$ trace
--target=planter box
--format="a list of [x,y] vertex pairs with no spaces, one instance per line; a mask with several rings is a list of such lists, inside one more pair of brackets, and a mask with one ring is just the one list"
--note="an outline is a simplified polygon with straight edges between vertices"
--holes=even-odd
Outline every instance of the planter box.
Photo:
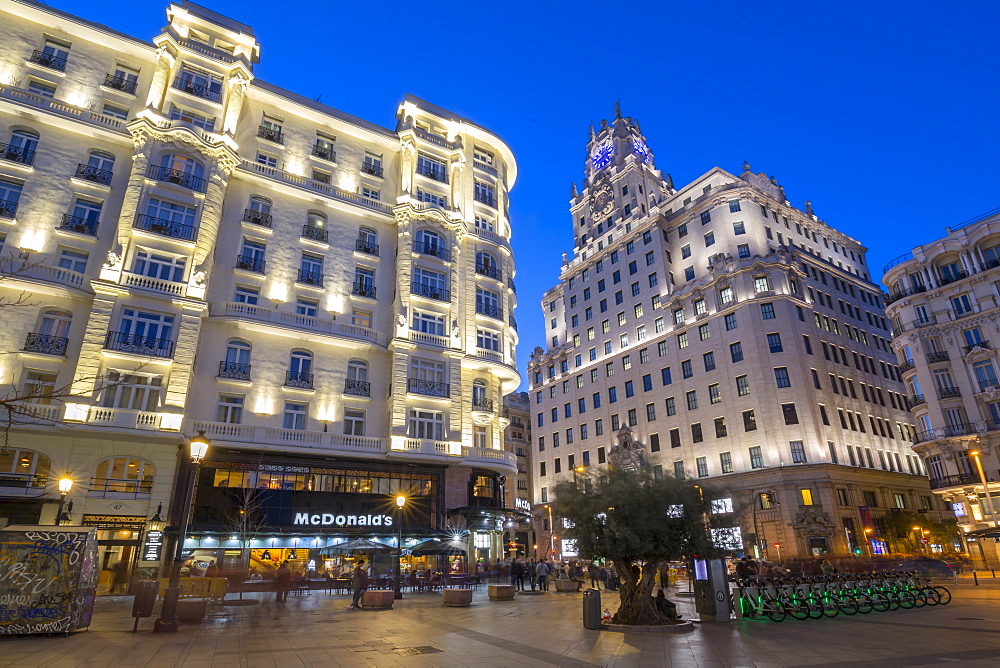
[[394,600],[394,590],[367,590],[362,594],[361,604],[363,609],[379,610],[388,609],[392,609]]
[[443,605],[449,607],[471,607],[473,589],[442,589]]
[[515,587],[512,585],[496,585],[490,584],[488,588],[489,599],[493,601],[505,601],[514,600],[515,594]]
[[179,622],[188,622],[201,623],[207,611],[207,605],[208,601],[205,599],[180,599],[177,603],[176,611]]
[[556,592],[569,593],[574,593],[579,592],[582,584],[582,582],[576,580],[558,579],[554,581]]

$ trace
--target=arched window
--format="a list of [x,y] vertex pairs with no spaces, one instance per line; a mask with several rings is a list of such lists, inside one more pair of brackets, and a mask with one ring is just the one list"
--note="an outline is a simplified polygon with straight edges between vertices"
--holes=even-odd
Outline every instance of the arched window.
[[290,387],[313,388],[313,383],[312,364],[313,358],[312,354],[307,351],[298,350],[292,352],[290,358],[289,368],[287,372],[285,385]]
[[16,449],[0,450],[0,486],[15,486],[20,487],[22,483],[26,487],[44,487],[48,480],[51,468],[51,460],[46,456],[34,450]]
[[198,178],[204,177],[204,168],[200,163],[189,157],[176,154],[164,155],[160,162],[162,168]]
[[481,408],[486,404],[487,398],[487,386],[485,381],[476,379],[473,384],[472,398],[473,402],[473,408]]
[[359,230],[358,239],[356,245],[356,251],[377,256],[379,253],[377,239],[377,233],[373,229],[366,227],[361,227]]
[[318,229],[325,229],[327,221],[326,216],[317,212],[309,212],[307,218],[308,226]]
[[51,337],[67,337],[72,319],[72,313],[62,310],[52,309],[42,312],[39,322],[37,331],[39,335]]
[[34,133],[22,130],[16,130],[11,132],[7,147],[3,155],[4,158],[13,162],[18,162],[28,165],[32,164],[39,139],[38,135]]
[[228,342],[226,350],[226,363],[246,364],[250,364],[251,346],[248,342],[242,340],[234,339]]
[[476,255],[476,273],[484,275],[501,281],[501,271],[496,258],[493,254],[485,251],[479,251]]
[[123,493],[148,496],[151,490],[154,476],[154,465],[142,459],[133,457],[112,457],[99,462],[96,468],[94,478],[91,484],[91,495],[102,496],[108,493]]
[[443,257],[444,247],[441,236],[435,232],[428,230],[417,230],[415,237],[415,243],[414,250],[419,253],[441,257]]
[[78,166],[76,177],[90,181],[105,184],[109,184],[112,178],[115,160],[114,155],[100,151],[91,151],[88,155],[86,164]]
[[345,383],[344,393],[349,395],[360,396],[370,396],[370,384],[368,380],[368,365],[366,361],[357,359],[349,361],[347,369],[347,377]]
[[272,201],[264,197],[255,195],[251,197],[248,206],[249,210],[262,213],[263,214],[269,214],[271,211]]
[[204,168],[201,163],[189,157],[176,154],[162,156],[159,170],[152,168],[152,173],[148,175],[159,180],[174,183],[197,192],[205,192],[207,186],[204,178]]

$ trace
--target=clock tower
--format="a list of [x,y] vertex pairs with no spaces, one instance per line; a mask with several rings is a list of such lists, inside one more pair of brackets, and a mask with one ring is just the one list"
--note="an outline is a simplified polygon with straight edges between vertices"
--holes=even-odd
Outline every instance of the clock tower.
[[574,226],[575,248],[576,254],[591,254],[613,243],[616,236],[620,236],[619,227],[640,220],[649,214],[649,208],[674,192],[669,176],[665,177],[654,167],[653,156],[635,119],[622,117],[620,107],[616,102],[614,121],[602,120],[599,131],[591,127],[585,166],[584,190],[579,193],[574,183],[571,204]]

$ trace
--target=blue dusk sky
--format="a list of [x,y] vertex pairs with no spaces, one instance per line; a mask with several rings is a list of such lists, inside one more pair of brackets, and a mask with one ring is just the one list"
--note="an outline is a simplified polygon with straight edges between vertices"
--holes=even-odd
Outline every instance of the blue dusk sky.
[[[1000,64],[995,32],[1000,20],[1000,3],[975,1],[948,5],[926,2],[765,2],[636,0],[630,3],[561,2],[310,2],[303,0],[206,0],[200,4],[253,26],[262,47],[257,77],[392,129],[395,109],[408,92],[490,128],[512,147],[520,168],[511,203],[518,282],[519,363],[523,371],[531,350],[546,339],[539,303],[542,293],[557,283],[562,251],[572,252],[572,227],[567,209],[571,182],[581,183],[589,123],[613,116],[613,103],[620,98],[623,114],[638,119],[659,167],[680,187],[717,165],[738,175],[743,161],[778,178],[795,207],[810,199],[818,216],[866,245],[873,279],[879,281],[884,263],[915,246],[943,236],[945,228],[1000,206],[997,74]],[[165,23],[166,0],[97,3],[81,0],[49,0],[50,5],[144,39],[154,37]]]

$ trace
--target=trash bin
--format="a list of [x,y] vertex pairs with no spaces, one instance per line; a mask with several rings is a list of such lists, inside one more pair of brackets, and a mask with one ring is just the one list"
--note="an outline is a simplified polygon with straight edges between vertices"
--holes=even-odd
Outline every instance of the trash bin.
[[135,619],[133,632],[136,632],[138,623],[140,617],[148,617],[152,616],[153,608],[158,594],[159,584],[159,580],[143,580],[136,582],[134,590],[135,592],[132,611],[132,615]]
[[602,627],[602,622],[601,599],[599,590],[590,588],[583,593],[583,625],[585,629],[594,630],[600,630]]

